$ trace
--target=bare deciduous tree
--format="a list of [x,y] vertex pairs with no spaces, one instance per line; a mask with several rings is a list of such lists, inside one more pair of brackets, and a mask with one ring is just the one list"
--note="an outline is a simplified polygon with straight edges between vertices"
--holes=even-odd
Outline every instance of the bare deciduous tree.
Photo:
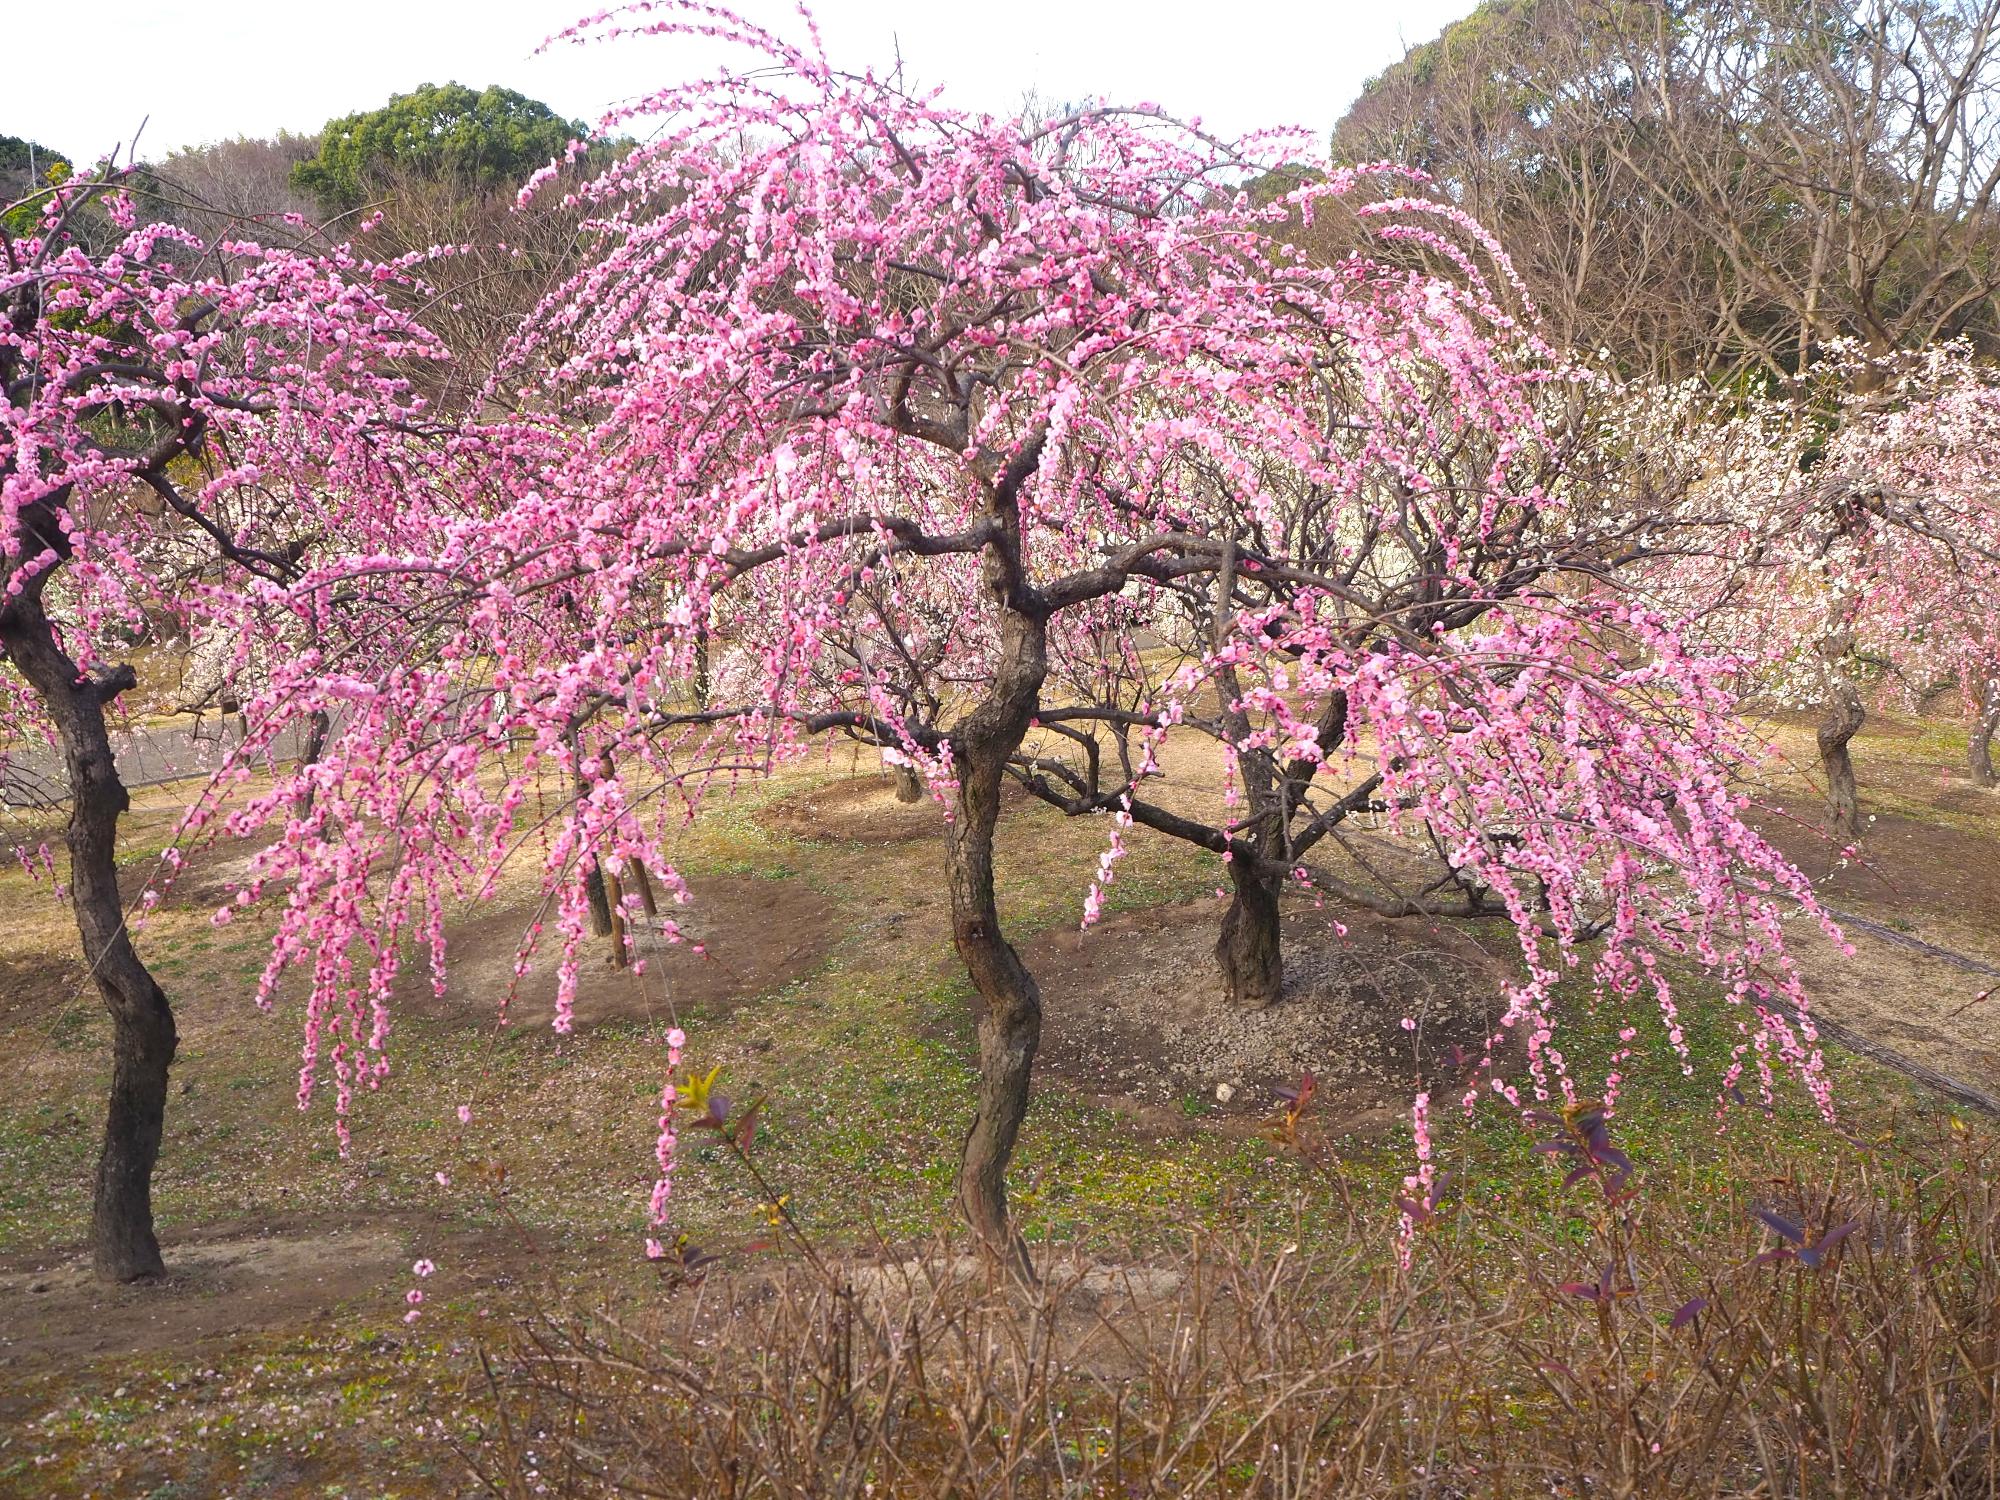
[[1613,350],[1627,368],[1668,376],[1796,373],[1832,341],[1856,340],[1876,357],[1954,337],[2000,339],[2000,228],[1994,214],[2000,159],[2000,0],[1493,0],[1374,81],[1338,129],[1337,144],[1350,157],[1392,157],[1420,167],[1508,244],[1559,336]]

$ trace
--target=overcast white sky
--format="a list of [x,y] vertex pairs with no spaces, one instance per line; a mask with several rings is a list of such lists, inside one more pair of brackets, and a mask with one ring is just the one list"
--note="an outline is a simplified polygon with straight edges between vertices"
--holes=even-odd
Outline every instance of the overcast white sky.
[[[315,130],[329,118],[371,107],[424,82],[499,83],[545,101],[564,115],[593,121],[612,102],[713,67],[718,54],[651,37],[531,56],[541,40],[607,0],[237,0],[100,0],[87,6],[4,0],[7,90],[0,97],[0,133],[27,136],[82,161],[99,157],[146,121],[141,156],[236,135]],[[1054,101],[1101,95],[1125,102],[1152,101],[1231,134],[1271,124],[1328,129],[1365,79],[1472,7],[1474,0],[1159,0],[819,0],[815,7],[834,64],[859,69],[901,56],[915,81],[948,85],[947,101],[977,109],[1011,109],[1030,89]],[[790,0],[740,0],[739,11],[788,35],[803,34]]]

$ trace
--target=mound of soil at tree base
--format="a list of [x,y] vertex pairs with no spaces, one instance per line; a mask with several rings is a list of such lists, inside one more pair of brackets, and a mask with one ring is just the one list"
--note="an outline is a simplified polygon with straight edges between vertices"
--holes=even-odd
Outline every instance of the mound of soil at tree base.
[[[864,775],[832,781],[772,802],[756,814],[757,821],[769,831],[788,837],[828,843],[845,842],[881,846],[943,836],[947,827],[946,810],[928,791],[915,803],[898,801],[895,782],[886,775]],[[1002,805],[1022,801],[1029,795],[1019,786],[1007,782],[1002,789]]]
[[1046,1070],[1104,1101],[1262,1117],[1278,1106],[1277,1088],[1296,1086],[1304,1069],[1316,1074],[1323,1109],[1358,1126],[1380,1110],[1404,1111],[1420,1076],[1433,1087],[1461,1085],[1499,1024],[1506,968],[1465,934],[1449,927],[1340,912],[1348,934],[1336,935],[1332,911],[1301,907],[1282,919],[1287,971],[1285,999],[1261,1012],[1227,1006],[1212,951],[1224,906],[1215,900],[1119,915],[1086,930],[1051,932],[1024,946],[1023,957],[1040,981],[1046,1007],[1040,1059]]
[[[634,938],[645,972],[614,967],[610,938],[587,937],[574,1007],[579,1027],[611,1020],[655,1021],[696,1011],[710,1021],[730,1015],[743,1003],[814,971],[828,958],[841,934],[834,901],[803,879],[728,875],[691,879],[689,904],[663,903],[662,912],[678,925],[685,941],[673,944],[642,930]],[[514,964],[536,909],[512,906],[481,914],[449,930],[447,989],[439,998],[423,983],[411,983],[408,1007],[420,1016],[491,1025],[514,979]],[[545,1026],[552,1020],[556,985],[552,923],[506,1011],[515,1026]],[[413,979],[422,959],[412,959]]]

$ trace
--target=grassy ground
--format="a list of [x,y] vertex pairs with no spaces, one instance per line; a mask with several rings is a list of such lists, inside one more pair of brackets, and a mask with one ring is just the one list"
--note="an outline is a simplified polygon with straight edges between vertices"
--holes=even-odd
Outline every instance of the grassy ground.
[[[951,957],[935,840],[810,839],[768,805],[849,775],[846,765],[813,768],[719,806],[688,834],[679,862],[695,883],[747,876],[825,912],[825,940],[759,993],[677,981],[679,954],[643,974],[593,977],[617,1016],[566,1039],[531,1023],[497,1029],[491,983],[458,982],[444,1004],[398,1023],[391,1084],[359,1101],[352,1153],[339,1157],[324,1101],[302,1117],[295,1103],[297,1015],[249,1006],[267,929],[252,919],[213,929],[203,900],[170,901],[147,922],[140,947],[174,997],[183,1033],[156,1200],[174,1285],[104,1294],[78,1271],[104,1079],[107,1027],[58,905],[16,868],[0,879],[0,1038],[11,1080],[0,1096],[0,1495],[451,1495],[467,1487],[456,1446],[480,1441],[481,1350],[532,1308],[658,1297],[662,1272],[641,1253],[664,1025],[676,1018],[691,1034],[690,1062],[720,1067],[736,1096],[770,1095],[760,1161],[808,1232],[831,1246],[914,1239],[948,1227],[952,1167],[971,1092],[969,990]],[[1393,1196],[1409,1163],[1407,1131],[1377,1109],[1331,1121],[1332,1171],[1279,1148],[1258,1130],[1264,1099],[1223,1110],[1192,1089],[1173,1111],[1136,1112],[1086,1089],[1044,1080],[1011,1179],[1027,1237],[1125,1261],[1167,1252],[1198,1225],[1274,1225],[1311,1235],[1329,1193],[1374,1204],[1386,1253]],[[1694,999],[1695,1074],[1684,1078],[1654,1023],[1642,1024],[1618,1133],[1653,1184],[1740,1217],[1746,1188],[1726,1162],[1763,1151],[1803,1182],[1836,1173],[1842,1154],[1910,1132],[1942,1106],[1875,1067],[1835,1058],[1845,1131],[1829,1131],[1796,1098],[1734,1116],[1726,1149],[1715,1131],[1714,1087],[1735,1029],[1714,999]],[[1003,823],[1001,902],[1017,941],[1075,923],[1103,827],[1022,804]],[[1863,785],[1881,811],[1941,828],[2000,859],[2000,803],[1969,801],[1932,773],[1956,751],[1948,731],[1891,726],[1862,740]],[[1441,1156],[1469,1196],[1511,1201],[1565,1223],[1566,1199],[1519,1125],[1486,1115],[1441,1128]],[[692,1139],[676,1187],[676,1224],[695,1244],[738,1258],[770,1233],[759,1193],[716,1149]],[[1110,894],[1113,912],[1193,902],[1213,893],[1213,863],[1176,845],[1139,839]],[[135,879],[156,859],[174,810],[171,787],[147,792],[125,829]],[[1571,996],[1566,1051],[1592,1063],[1614,1049],[1618,1024]],[[438,1262],[419,1320],[403,1321],[412,1261]],[[1979,935],[1954,913],[1930,914],[1919,896],[1903,920]],[[719,962],[758,934],[717,930]]]

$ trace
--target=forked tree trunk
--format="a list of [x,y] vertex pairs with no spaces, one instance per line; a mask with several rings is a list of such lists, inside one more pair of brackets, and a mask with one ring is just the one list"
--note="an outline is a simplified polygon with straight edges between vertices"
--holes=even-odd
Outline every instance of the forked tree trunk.
[[592,932],[596,937],[609,937],[613,929],[613,921],[602,868],[592,856],[586,863],[583,878]]
[[630,878],[635,892],[640,900],[642,912],[649,918],[658,916],[657,900],[648,871],[642,862],[634,861],[629,866]]
[[1827,783],[1830,834],[1845,848],[1860,839],[1862,828],[1856,780],[1849,745],[1866,720],[1858,689],[1844,679],[1834,686],[1817,731],[1817,743]]
[[[595,854],[585,854],[582,875],[592,934],[599,937],[611,937],[614,932],[614,920],[611,902],[613,898],[607,894],[605,874],[601,862]],[[589,795],[591,783],[582,773],[582,747],[573,737],[568,745],[577,767],[574,783],[576,796],[581,800]]]
[[110,1094],[93,1206],[93,1262],[99,1277],[122,1282],[163,1276],[165,1269],[154,1227],[150,1185],[162,1140],[169,1070],[177,1048],[177,1032],[168,998],[137,956],[127,929],[115,866],[116,827],[130,800],[116,771],[103,705],[135,683],[131,667],[122,667],[101,678],[86,679],[62,647],[39,602],[39,587],[31,587],[0,611],[0,646],[47,707],[63,744],[71,798],[67,843],[70,860],[69,893],[86,964],[111,1018],[113,1059]]
[[[1235,858],[1228,866],[1234,891],[1213,950],[1222,973],[1226,1003],[1242,1009],[1261,1009],[1276,1003],[1282,994],[1283,966],[1279,913],[1279,883]],[[1243,693],[1227,647],[1234,608],[1235,548],[1232,540],[1226,542],[1216,579],[1212,628],[1220,719],[1238,747],[1247,747],[1252,737],[1251,723],[1241,704]],[[1237,762],[1249,813],[1243,832],[1261,850],[1282,848],[1290,811],[1285,799],[1286,786],[1272,757],[1262,750],[1239,749]]]
[[1985,685],[1969,741],[1968,761],[1971,778],[1976,786],[1989,789],[2000,783],[1993,760],[1993,745],[1996,733],[2000,733],[2000,680],[1990,680]]
[[618,876],[599,866],[610,915],[611,962],[619,969],[629,968],[630,960],[627,943],[627,927],[623,907],[623,894]]
[[892,770],[896,799],[901,803],[912,804],[922,801],[925,789],[923,781],[914,769],[906,765],[897,765]]
[[1222,922],[1214,953],[1222,972],[1226,999],[1231,1006],[1249,1010],[1261,1009],[1277,1003],[1282,996],[1283,964],[1280,928],[1280,881],[1245,870],[1241,860],[1229,864],[1234,892]]
[[[300,756],[301,767],[317,764],[323,755],[331,734],[331,719],[324,710],[315,710],[310,714],[307,737]],[[313,788],[309,783],[294,801],[294,814],[302,819],[308,817],[313,809],[314,799]]]
[[1030,1080],[1041,1031],[1041,996],[1035,980],[1002,932],[995,893],[993,857],[1003,769],[1025,735],[1046,671],[1045,626],[1039,621],[1011,611],[1003,616],[1001,664],[992,689],[954,735],[960,771],[957,811],[947,841],[947,871],[955,946],[982,1001],[977,1027],[979,1072],[976,1110],[965,1139],[959,1178],[960,1207],[987,1248],[1024,1275],[1033,1276],[1025,1248],[1008,1217],[1005,1177],[1029,1101]]

